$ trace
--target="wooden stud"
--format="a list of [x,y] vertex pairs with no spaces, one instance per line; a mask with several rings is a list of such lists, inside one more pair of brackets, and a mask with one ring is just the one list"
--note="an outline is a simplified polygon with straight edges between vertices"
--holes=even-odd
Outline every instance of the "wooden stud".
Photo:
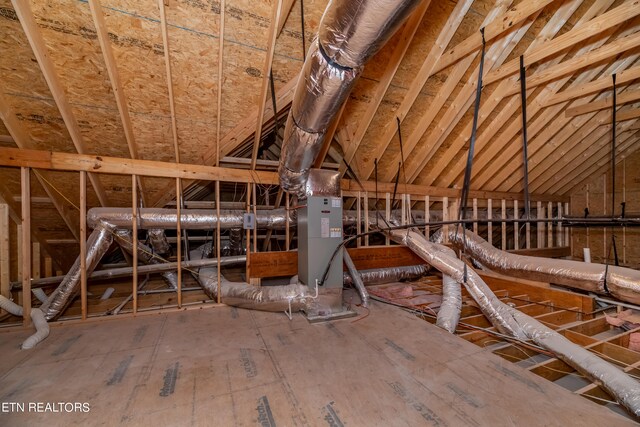
[[182,307],[182,260],[183,256],[182,241],[181,209],[182,203],[182,191],[180,178],[176,178],[176,218],[177,216],[176,230],[177,240],[176,238],[177,247],[176,251],[177,265],[177,288],[178,308]]
[[619,122],[636,119],[640,118],[640,108],[637,108],[633,109],[628,109],[624,111],[620,111],[617,115],[616,118]]
[[[565,245],[564,236],[564,232],[562,224],[562,222],[558,222],[557,229],[557,247],[561,247]],[[558,202],[557,205],[558,219],[562,219],[563,217],[563,206],[561,202]]]
[[477,234],[478,232],[478,221],[477,223],[478,217],[478,200],[477,198],[473,198],[472,202],[473,208],[473,221],[474,219],[473,226],[473,232]]
[[[515,222],[513,226],[514,228],[514,249],[519,250],[520,248],[519,241],[519,237],[520,223]],[[520,219],[518,203],[519,204],[518,200],[514,200],[513,202],[514,208],[514,219]]]
[[168,94],[171,120],[171,126],[174,150],[174,152],[176,163],[180,163],[180,154],[177,130],[174,95],[173,92],[173,84],[171,67],[170,50],[168,35],[164,0],[158,0],[158,4],[160,15],[160,24],[163,43],[164,57]]
[[[442,217],[445,222],[449,220],[449,203],[448,197],[443,197],[442,202]],[[449,241],[448,237],[449,227],[448,225],[444,225],[443,227],[444,241],[445,245]]]
[[87,207],[86,183],[87,175],[86,171],[79,171],[79,184],[80,192],[79,196],[80,200],[80,223],[79,227],[80,231],[80,236],[79,240],[80,244],[80,266],[81,280],[80,284],[81,294],[81,315],[83,320],[86,320],[88,315],[87,294],[87,267],[86,263],[87,253],[87,248],[86,244],[87,236],[87,223],[86,219]]
[[401,205],[401,224],[406,226],[407,222],[407,208],[406,197],[405,193],[400,195]]
[[17,274],[18,280],[22,280],[22,276],[23,256],[23,249],[22,251],[23,240],[22,215],[20,215],[20,221],[17,226],[16,231],[17,253]]
[[285,193],[285,197],[286,211],[287,214],[285,220],[286,220],[285,237],[285,250],[288,251],[290,250],[290,198],[289,193]]
[[[527,67],[554,55],[587,39],[601,33],[622,23],[640,14],[640,0],[634,0],[625,3],[599,16],[582,25],[576,25],[569,31],[549,41],[525,56],[525,66]],[[508,63],[490,72],[484,80],[484,84],[488,85],[495,82],[519,71],[519,59],[515,58]]]
[[268,42],[262,76],[263,77],[262,86],[257,108],[257,118],[252,155],[251,170],[255,169],[257,159],[258,151],[261,141],[264,117],[265,107],[269,90],[270,75],[272,68],[273,56],[275,49],[278,31],[278,27],[282,10],[283,0],[273,1],[271,21],[267,38]]
[[32,279],[37,279],[41,278],[41,250],[39,242],[32,242]]
[[53,275],[53,262],[51,257],[49,256],[45,256],[44,260],[45,270],[45,277],[52,277]]
[[[428,224],[430,221],[430,197],[428,196],[424,196],[424,205],[425,203],[424,212],[424,220],[425,224]],[[430,235],[430,225],[425,225],[424,236],[428,239]]]
[[10,292],[10,234],[9,211],[9,206],[5,203],[0,203],[0,295],[9,298],[11,297]]
[[[257,190],[255,182],[253,185],[253,213],[255,218],[257,218]],[[253,230],[253,252],[257,252],[258,235],[257,232],[257,225],[256,225]]]
[[138,304],[138,206],[137,181],[137,175],[131,175],[132,209],[132,245],[133,249],[132,254],[133,273],[132,282],[133,308],[133,315],[137,314]]
[[[531,223],[527,222],[525,226],[525,248],[527,249],[531,249]],[[529,209],[531,209],[531,200],[529,203]],[[529,220],[532,218],[526,218]]]
[[501,246],[502,250],[506,250],[507,249],[506,238],[506,224],[504,221],[506,218],[506,200],[502,198],[501,203],[501,219],[503,220],[501,224]]
[[[391,195],[389,192],[385,193],[385,218],[388,224],[389,222],[390,224],[391,216]],[[390,239],[387,234],[385,241],[385,245],[390,245]]]
[[[359,191],[357,194],[357,204],[356,202],[357,210],[357,219],[356,232],[359,236],[360,235],[362,231],[362,222],[361,201],[361,194]],[[357,245],[357,247],[361,247],[362,242],[360,237],[356,239]]]
[[277,36],[280,35],[287,20],[291,10],[296,0],[283,0],[282,11],[279,17],[278,21],[277,32]]
[[[220,159],[221,133],[221,124],[223,77],[224,44],[225,22],[226,4],[225,0],[220,0],[220,7],[219,29],[218,64],[217,89],[217,106],[216,129],[215,160],[215,166],[219,167]],[[216,226],[216,250],[217,266],[216,270],[217,280],[217,287],[216,300],[219,305],[221,302],[221,243],[220,212],[220,205],[221,201],[220,192],[220,180],[215,180],[215,198],[216,213],[218,220]]]
[[[603,90],[609,90],[612,86],[612,77],[608,75],[599,79],[586,83],[581,84],[558,93],[546,99],[544,106],[547,107],[560,103],[584,97]],[[616,74],[616,81],[617,85],[620,85],[628,83],[640,78],[640,66],[635,67],[624,70]]]
[[[12,0],[12,4],[30,44],[34,54],[49,88],[75,147],[78,153],[82,154],[86,152],[86,148],[82,134],[76,118],[73,113],[64,89],[60,82],[52,60],[49,56],[47,47],[43,39],[30,6],[29,0]],[[89,177],[96,194],[102,206],[108,206],[110,205],[106,192],[96,175],[90,174]]]
[[30,168],[23,167],[21,170],[21,205],[22,227],[22,243],[21,247],[22,263],[22,285],[23,325],[28,326],[31,322],[31,226],[31,203]]
[[547,211],[547,217],[549,220],[547,224],[547,246],[549,247],[553,247],[554,245],[553,232],[553,224],[551,220],[553,219],[553,204],[552,202],[548,202]]
[[[247,228],[245,232],[246,246],[246,276],[247,278],[251,277],[250,270],[251,264],[250,260],[251,256],[251,230]],[[247,213],[250,213],[251,209],[251,196],[253,187],[251,183],[247,183],[246,210]]]
[[[537,221],[537,248],[544,248],[544,223],[541,221]],[[537,219],[544,219],[543,207],[542,202],[538,201],[537,204]]]
[[[366,192],[365,191],[363,200],[364,204],[364,231],[365,233],[369,232],[369,202],[368,193]],[[367,234],[364,238],[364,244],[365,246],[369,246],[369,235]]]
[[[487,230],[488,235],[487,240],[490,245],[493,245],[493,231],[492,222],[490,221],[487,225]],[[492,199],[487,199],[487,219],[490,220],[494,217],[491,215],[493,214],[492,209]]]

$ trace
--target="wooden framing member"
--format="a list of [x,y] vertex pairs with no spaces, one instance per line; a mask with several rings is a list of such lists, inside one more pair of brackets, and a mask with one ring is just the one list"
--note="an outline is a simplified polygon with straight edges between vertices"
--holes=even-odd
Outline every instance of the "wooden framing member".
[[134,316],[137,312],[138,304],[138,208],[137,179],[137,175],[131,175],[132,210],[132,261],[133,273],[132,278],[133,312]]
[[27,326],[31,324],[31,260],[32,256],[31,251],[31,215],[30,168],[24,167],[21,170],[21,201],[22,227],[21,246],[20,250],[21,254],[22,303],[23,307],[23,325]]
[[[138,158],[138,148],[135,139],[127,101],[121,82],[116,62],[110,42],[107,28],[100,0],[88,0],[98,39],[102,52],[111,85],[113,91],[131,158]],[[141,190],[141,195],[147,207],[148,203],[141,179],[138,183]]]
[[176,163],[180,163],[180,154],[177,130],[175,107],[172,78],[170,54],[170,48],[169,44],[164,0],[158,0],[158,5],[160,16],[160,23],[163,45],[166,74],[168,95],[170,109],[172,136]]
[[[605,109],[611,108],[613,104],[613,97],[607,97],[607,98],[597,101],[566,109],[564,114],[568,117],[575,116]],[[617,105],[634,102],[640,100],[640,90],[633,91],[628,91],[617,94]]]
[[[612,77],[607,75],[606,76],[591,82],[585,83],[558,93],[550,97],[545,100],[544,106],[547,107],[563,102],[584,97],[593,93],[612,88]],[[640,65],[620,72],[616,74],[616,82],[618,86],[628,83],[640,78]]]
[[473,198],[472,202],[473,216],[473,221],[474,219],[473,226],[473,232],[477,234],[478,232],[478,221],[477,223],[478,217],[478,200],[477,198]]
[[10,290],[10,234],[9,211],[9,206],[5,203],[0,203],[0,295],[9,298],[11,297]]
[[[550,57],[587,39],[601,33],[622,23],[640,14],[640,0],[633,0],[624,3],[617,7],[607,12],[596,17],[583,25],[576,25],[569,31],[544,44],[524,57],[525,66],[529,66]],[[513,60],[489,73],[484,80],[484,84],[488,85],[518,72],[519,68],[519,58],[514,58]]]
[[252,153],[251,170],[255,169],[258,152],[261,142],[263,123],[264,119],[265,107],[269,90],[269,83],[273,60],[273,56],[275,49],[283,3],[283,0],[277,0],[273,2],[271,22],[267,39],[268,42],[263,70],[262,86],[257,108],[257,119]]
[[39,242],[32,242],[32,279],[37,279],[41,278],[41,248]]
[[622,121],[626,121],[640,118],[640,108],[636,108],[634,109],[628,109],[624,111],[619,111],[616,116],[616,120],[620,122]]
[[492,204],[492,199],[487,199],[487,220],[489,220],[487,224],[487,242],[492,245],[493,243],[493,223],[490,221],[493,217]]
[[[506,233],[506,224],[503,220],[501,223],[501,249],[503,250],[507,250]],[[502,198],[501,203],[501,218],[502,220],[506,219],[506,200]]]
[[[225,0],[220,0],[219,36],[218,55],[217,102],[216,132],[215,155],[215,166],[219,168],[220,156],[221,128],[222,95],[223,77],[224,41],[226,4]],[[217,287],[216,300],[219,305],[221,301],[221,231],[219,220],[216,225],[216,250],[217,266],[216,270],[217,276]],[[215,180],[215,205],[217,218],[220,218],[220,204],[221,200],[220,193],[220,180]]]
[[282,10],[279,16],[278,23],[277,32],[276,37],[280,35],[282,31],[287,20],[291,10],[296,0],[283,0]]
[[[427,196],[424,196],[424,218],[425,218],[424,222],[427,224],[430,222],[430,198],[427,194]],[[430,233],[430,227],[431,226],[427,225],[425,226],[424,234],[427,239],[429,239]]]
[[[487,43],[497,38],[531,16],[536,14],[554,0],[533,0],[520,3],[517,6],[511,7],[502,15],[494,19],[484,27],[484,37]],[[463,41],[442,55],[438,63],[433,72],[434,74],[444,69],[470,54],[474,52],[479,51],[482,46],[482,35],[478,32],[473,34]]]
[[554,246],[553,231],[553,224],[551,220],[553,219],[553,202],[548,202],[547,207],[547,217],[549,220],[547,224],[547,247],[551,248],[552,247]]
[[[20,123],[15,113],[2,93],[0,91],[0,118],[12,136],[13,141],[19,149],[34,149],[35,147],[23,126]],[[52,181],[48,172],[41,171],[35,175],[42,186],[56,209],[74,237],[77,240],[79,236],[77,225],[77,221],[74,217],[73,212],[69,210],[68,204],[47,181]]]
[[[0,166],[17,167],[71,171],[84,170],[88,172],[127,175],[133,170],[137,175],[170,178],[196,179],[210,181],[221,180],[241,183],[256,182],[262,184],[278,184],[277,172],[256,171],[188,164],[179,164],[167,162],[65,153],[0,147]],[[410,184],[403,184],[403,191],[414,196],[441,196],[459,197],[459,190],[454,188],[444,188]],[[492,198],[503,198],[510,200],[523,197],[520,193],[498,192],[471,190],[468,197],[481,199]],[[342,191],[361,191],[374,192],[376,184],[374,181],[362,181],[363,189],[354,180],[342,179],[341,185]],[[568,200],[567,196],[531,194],[531,200],[564,201]],[[378,182],[379,193],[393,192],[394,183]]]
[[176,251],[177,263],[177,295],[178,307],[182,308],[182,256],[183,258],[182,239],[181,214],[181,204],[182,194],[180,178],[176,178],[176,197],[177,201],[176,206],[176,214],[177,218],[176,229],[177,240],[176,238],[177,247]]
[[[53,63],[48,54],[46,46],[36,22],[28,0],[11,0],[12,4],[30,44],[41,70],[76,149],[79,154],[83,154],[87,151],[84,142],[78,123],[73,113],[65,92],[60,82]],[[89,179],[102,206],[108,206],[110,205],[106,192],[103,187],[97,176],[90,174]]]
[[[515,223],[513,224],[514,232],[514,250],[518,250],[520,249],[519,240],[519,235],[520,225],[519,223]],[[514,200],[513,202],[514,208],[514,216],[513,214],[514,219],[519,219],[519,209],[518,204],[519,204],[518,200]]]
[[79,171],[80,191],[80,254],[80,266],[81,280],[80,284],[81,290],[81,311],[82,319],[85,321],[88,315],[87,298],[87,269],[86,262],[87,248],[86,244],[87,236],[87,227],[86,214],[87,210],[86,191],[86,179],[87,175],[85,171]]

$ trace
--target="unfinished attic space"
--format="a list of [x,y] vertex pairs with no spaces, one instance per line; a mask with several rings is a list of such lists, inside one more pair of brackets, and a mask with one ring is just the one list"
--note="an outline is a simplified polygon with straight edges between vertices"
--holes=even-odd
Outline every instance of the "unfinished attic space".
[[138,425],[293,426],[640,426],[640,0],[0,0],[0,426]]

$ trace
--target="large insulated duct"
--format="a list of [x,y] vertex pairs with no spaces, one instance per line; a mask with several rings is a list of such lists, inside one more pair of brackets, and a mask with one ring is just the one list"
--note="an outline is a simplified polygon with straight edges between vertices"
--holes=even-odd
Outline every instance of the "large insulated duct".
[[[392,267],[387,267],[375,269],[357,270],[365,286],[370,286],[409,280],[416,280],[426,275],[429,271],[429,266],[425,264],[419,264],[419,265]],[[343,273],[343,283],[346,285],[352,285],[353,283],[350,273],[348,271]]]
[[604,295],[610,294],[620,300],[640,305],[640,271],[623,267],[566,260],[526,256],[509,253],[496,248],[471,231],[466,230],[466,246],[462,230],[455,227],[449,227],[449,239],[455,246],[460,248],[464,246],[467,254],[488,268],[506,275],[552,283]]
[[[81,278],[80,257],[78,257],[60,285],[51,293],[47,302],[40,307],[44,314],[47,321],[54,319],[61,314],[78,291]],[[115,228],[114,226],[103,221],[97,221],[93,226],[94,230],[90,235],[87,241],[86,260],[86,272],[88,276],[91,273],[112,244]]]
[[[467,270],[467,282],[464,281],[464,263],[456,257],[452,250],[441,245],[427,241],[422,234],[411,231],[398,230],[389,232],[393,240],[406,245],[417,254],[442,272],[464,285],[485,314],[497,329],[518,340],[531,340],[538,345],[552,352],[560,359],[604,388],[621,404],[636,416],[640,417],[640,384],[616,366],[601,359],[587,349],[583,348],[529,316],[501,302],[470,266]],[[499,316],[493,314],[498,312]]]
[[344,251],[343,256],[343,260],[351,276],[352,282],[356,288],[360,296],[362,302],[362,306],[366,308],[368,307],[369,295],[364,283],[351,258],[348,251]]
[[388,40],[419,3],[417,0],[332,0],[327,6],[319,26],[318,37],[311,45],[297,85],[285,129],[279,168],[280,185],[286,191],[304,198],[305,185],[309,172],[323,144],[327,130],[350,93],[365,64]]

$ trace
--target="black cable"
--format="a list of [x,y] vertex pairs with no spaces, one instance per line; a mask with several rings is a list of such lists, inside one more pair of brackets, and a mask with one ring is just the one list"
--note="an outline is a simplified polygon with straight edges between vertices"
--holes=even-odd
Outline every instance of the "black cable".
[[530,208],[528,174],[528,150],[527,127],[527,113],[526,106],[527,102],[526,87],[526,72],[524,64],[524,58],[521,54],[520,59],[520,75],[521,97],[522,133],[523,145],[523,185],[525,209],[525,214],[528,220],[530,217]]
[[395,200],[397,192],[398,185],[400,174],[401,163],[399,161],[398,166],[398,170],[395,179],[393,195],[391,202],[392,211],[395,208],[396,200]]
[[613,216],[615,213],[615,182],[616,148],[616,109],[617,105],[616,88],[616,74],[612,74],[613,86],[613,92],[612,115],[612,134],[611,157],[612,180],[611,193],[611,204],[612,210],[611,215]]
[[374,167],[375,187],[375,203],[374,207],[376,212],[376,219],[379,215],[378,210],[378,160],[376,157],[374,160]]
[[273,72],[271,68],[270,73],[270,88],[271,92],[272,104],[274,115],[274,130],[275,134],[274,139],[277,144],[279,135],[278,131],[279,129],[279,125],[278,114],[276,106],[275,86],[274,83]]

